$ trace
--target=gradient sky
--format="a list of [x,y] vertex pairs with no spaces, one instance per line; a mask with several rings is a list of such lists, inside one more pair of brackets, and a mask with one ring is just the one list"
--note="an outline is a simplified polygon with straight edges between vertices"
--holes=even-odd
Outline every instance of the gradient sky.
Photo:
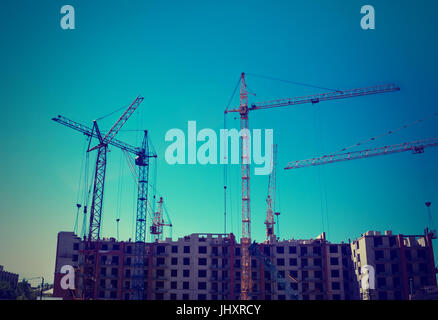
[[[51,118],[59,114],[91,126],[93,120],[132,102],[139,93],[146,99],[125,126],[126,130],[148,129],[158,156],[157,190],[164,198],[173,223],[173,238],[192,233],[223,232],[223,166],[169,166],[164,159],[166,131],[172,128],[187,130],[187,121],[196,119],[198,128],[222,129],[223,112],[242,71],[332,88],[345,89],[388,83],[398,83],[402,92],[279,109],[256,111],[250,114],[250,128],[274,128],[274,140],[278,145],[278,204],[281,238],[312,238],[326,230],[329,241],[338,242],[356,238],[368,230],[392,230],[396,233],[421,234],[428,223],[425,201],[431,201],[435,221],[438,202],[438,149],[430,148],[422,156],[406,153],[292,171],[283,171],[286,162],[328,153],[419,119],[430,118],[426,122],[361,147],[373,147],[436,136],[436,119],[429,116],[436,111],[437,63],[438,49],[436,38],[438,4],[434,1],[381,0],[359,1],[354,0],[220,1],[39,1],[10,0],[0,2],[0,97],[3,122],[0,131],[2,154],[0,161],[0,264],[23,277],[44,275],[48,282],[52,282],[58,231],[72,231],[75,219],[79,177],[85,152],[85,137],[53,122]],[[109,156],[102,231],[104,236],[116,236],[116,217],[120,215],[120,239],[133,238],[136,190],[130,171],[119,150],[112,148]],[[248,76],[247,83],[251,93],[250,102],[319,93],[321,89],[314,89]],[[267,176],[252,177],[251,184],[253,239],[264,241],[265,231]],[[228,230],[240,236],[240,166],[229,166],[228,171]],[[365,4],[375,5],[377,30],[365,31],[360,28],[360,7]],[[62,30],[60,9],[63,4],[72,4],[76,11],[76,30]],[[117,138],[134,145],[140,145],[142,134],[136,131],[121,131]],[[101,128],[108,130],[120,112],[100,121]],[[230,116],[227,120],[227,127],[239,128],[239,121]]]

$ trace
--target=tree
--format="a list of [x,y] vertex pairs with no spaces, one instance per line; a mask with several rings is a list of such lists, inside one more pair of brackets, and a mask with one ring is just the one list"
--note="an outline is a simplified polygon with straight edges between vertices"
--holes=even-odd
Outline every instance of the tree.
[[1,281],[0,282],[0,300],[15,300],[17,297],[16,291],[11,285],[9,282]]
[[17,286],[16,292],[17,298],[15,299],[20,300],[36,300],[37,294],[36,292],[32,291],[31,286],[24,278],[21,283],[20,281]]

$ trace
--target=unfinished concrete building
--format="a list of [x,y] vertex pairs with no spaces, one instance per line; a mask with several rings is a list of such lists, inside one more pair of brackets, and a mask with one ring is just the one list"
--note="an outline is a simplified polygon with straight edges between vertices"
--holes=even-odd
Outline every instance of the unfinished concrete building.
[[[393,235],[391,231],[385,231],[383,235],[379,232],[369,231],[351,243],[355,271],[359,284],[364,276],[373,280],[374,283],[360,287],[360,294],[362,299],[369,300],[405,300],[409,299],[419,291],[430,290],[437,287],[436,271],[432,242],[432,239],[436,239],[435,233],[426,229],[424,235]],[[374,273],[374,278],[369,272],[371,265],[371,273]]]
[[[147,243],[145,259],[145,291],[146,299],[155,300],[230,300],[239,299],[241,275],[241,248],[233,234],[192,234],[173,241],[169,239],[152,243]],[[330,300],[359,299],[358,290],[352,262],[350,244],[346,243],[336,244],[328,243],[323,234],[312,240],[288,240],[257,244],[259,255],[252,255],[252,300],[287,300],[291,299],[314,300]],[[132,277],[134,270],[134,242],[118,242],[113,238],[101,240],[97,258],[94,292],[94,299],[114,299],[129,300],[133,298]],[[71,232],[59,232],[58,239],[54,296],[72,298],[72,292],[62,289],[59,283],[64,274],[59,273],[63,265],[72,265],[76,270],[76,289],[73,295],[80,297],[83,286],[82,269],[84,261],[84,241]],[[267,269],[264,259],[267,259],[273,268]],[[280,283],[279,278],[287,279],[284,283]],[[292,290],[296,295],[291,295]]]

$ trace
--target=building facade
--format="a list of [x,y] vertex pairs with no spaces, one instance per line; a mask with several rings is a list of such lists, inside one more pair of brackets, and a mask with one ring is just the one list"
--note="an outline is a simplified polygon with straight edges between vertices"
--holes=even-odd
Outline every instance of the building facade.
[[[257,254],[253,254],[251,260],[252,300],[288,300],[292,299],[313,300],[338,300],[359,299],[358,288],[351,256],[351,248],[349,243],[332,244],[326,241],[324,233],[315,239],[307,240],[288,240],[257,244]],[[174,241],[170,239],[146,244],[144,277],[146,299],[157,300],[230,300],[239,299],[241,275],[241,248],[233,234],[192,234]],[[117,242],[114,238],[100,240],[96,263],[94,299],[110,299],[131,300],[134,295],[133,283],[135,242]],[[59,284],[62,277],[61,269],[63,265],[70,265],[76,269],[75,297],[80,297],[83,289],[84,242],[71,232],[59,232],[58,237],[57,256],[55,270],[54,297],[72,298],[72,293],[62,289]]]
[[362,299],[391,300],[405,300],[413,298],[416,294],[418,295],[425,290],[432,290],[437,287],[436,270],[433,251],[432,240],[436,238],[435,233],[426,229],[424,235],[393,235],[391,231],[385,231],[383,235],[379,232],[369,231],[351,243],[351,247],[353,262],[358,283],[362,284],[362,280],[365,276],[367,284],[360,286],[360,294]]
[[[269,243],[253,244],[251,260],[252,300],[345,300],[368,299],[390,300],[409,299],[420,296],[422,292],[432,292],[437,286],[432,240],[436,236],[427,229],[424,235],[394,235],[389,230],[384,233],[370,231],[350,243],[328,243],[324,233],[312,240],[274,240]],[[239,299],[241,279],[241,247],[233,234],[192,234],[175,240],[168,239],[146,244],[144,266],[145,298],[151,300],[232,300]],[[108,299],[129,300],[134,298],[133,282],[135,254],[135,242],[119,242],[112,238],[99,240],[95,261],[95,267],[93,299]],[[55,273],[54,296],[69,299],[82,296],[85,241],[71,232],[59,232]],[[64,290],[60,287],[63,265],[71,265],[75,270],[75,292]],[[370,288],[364,287],[363,282],[365,275]]]

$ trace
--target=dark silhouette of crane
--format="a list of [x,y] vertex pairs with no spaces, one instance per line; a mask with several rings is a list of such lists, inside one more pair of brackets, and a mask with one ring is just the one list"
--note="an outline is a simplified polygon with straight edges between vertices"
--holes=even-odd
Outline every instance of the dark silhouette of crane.
[[[106,158],[109,145],[119,148],[123,151],[136,155],[135,163],[138,167],[139,172],[137,206],[136,233],[135,237],[136,243],[136,260],[133,277],[133,286],[136,292],[135,299],[144,299],[144,246],[146,230],[147,197],[148,191],[148,180],[149,158],[156,158],[156,154],[149,151],[148,144],[148,134],[146,130],[144,133],[144,139],[140,148],[132,146],[119,140],[115,139],[116,135],[144,99],[143,97],[139,96],[131,104],[108,132],[104,135],[101,134],[97,121],[93,121],[93,126],[92,128],[66,118],[60,115],[52,120],[58,123],[71,128],[82,133],[90,138],[87,153],[97,149],[97,154],[94,180],[92,202],[90,210],[89,230],[84,252],[85,260],[83,272],[84,278],[84,285],[82,294],[82,298],[89,299],[96,296],[97,292],[96,280],[97,276],[97,257],[99,246],[105,179],[107,159]],[[95,146],[91,147],[92,138],[97,138],[99,143]],[[84,207],[85,213],[88,208]]]

